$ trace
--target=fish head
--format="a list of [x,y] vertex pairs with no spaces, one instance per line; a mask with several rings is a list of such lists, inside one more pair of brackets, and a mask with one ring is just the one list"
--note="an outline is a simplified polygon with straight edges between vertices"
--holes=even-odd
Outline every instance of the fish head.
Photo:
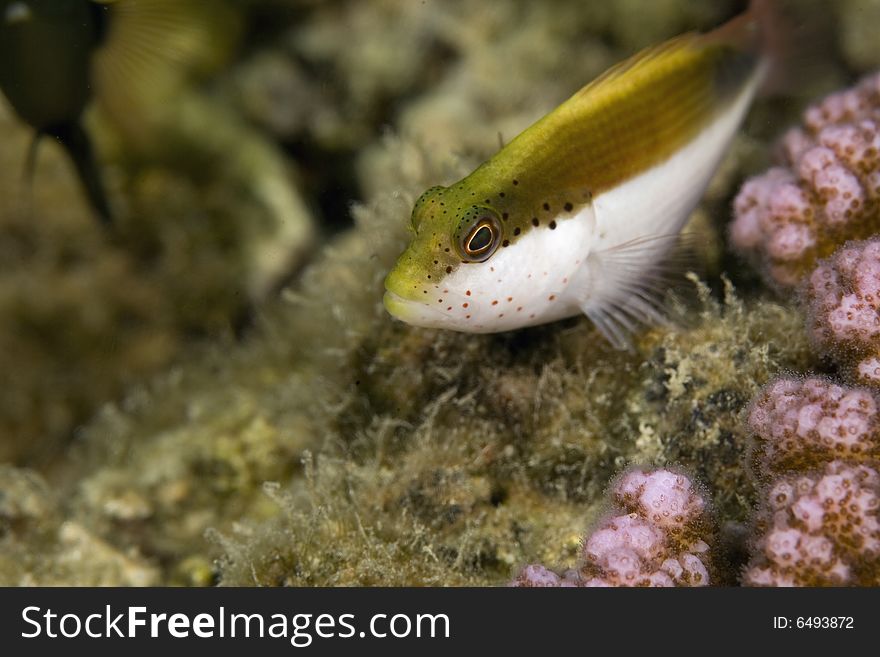
[[384,306],[393,316],[412,325],[484,333],[510,330],[555,319],[568,310],[561,302],[561,292],[577,265],[585,237],[561,229],[548,219],[542,225],[532,212],[509,203],[510,194],[472,193],[467,186],[457,184],[447,188],[430,188],[416,203],[412,214],[413,239],[385,280]]
[[411,242],[385,280],[384,305],[391,315],[410,324],[426,327],[473,331],[473,312],[467,312],[474,305],[473,292],[468,288],[469,282],[481,279],[490,269],[490,262],[505,238],[501,215],[497,208],[485,203],[475,203],[456,188],[432,187],[419,198],[414,207],[411,220],[414,235]]

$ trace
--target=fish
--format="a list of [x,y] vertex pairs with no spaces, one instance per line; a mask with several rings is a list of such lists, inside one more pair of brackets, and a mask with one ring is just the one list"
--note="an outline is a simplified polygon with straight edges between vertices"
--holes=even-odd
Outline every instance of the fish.
[[640,52],[609,69],[503,147],[466,177],[452,185],[431,187],[418,198],[411,213],[412,239],[385,279],[384,306],[393,317],[416,326],[475,333],[503,332],[586,314],[614,347],[628,348],[638,327],[665,321],[663,272],[681,232],[773,66],[767,3],[754,1],[746,12],[708,33],[687,33]]
[[26,175],[32,180],[38,145],[44,137],[54,138],[66,151],[76,171],[86,197],[100,222],[110,226],[114,217],[83,116],[93,100],[100,105],[104,118],[129,135],[141,128],[146,140],[157,140],[151,131],[142,129],[155,105],[181,92],[193,71],[209,71],[223,60],[237,38],[237,13],[231,0],[0,0],[0,89],[20,119],[34,128],[35,134],[26,163]]
[[85,194],[99,221],[110,224],[113,216],[95,158],[91,140],[82,123],[82,116],[90,98],[91,54],[100,46],[106,33],[107,7],[88,0],[0,0],[0,88],[19,118],[36,129],[26,167],[29,178],[33,175],[37,148],[43,137],[52,137],[65,149],[75,168]]

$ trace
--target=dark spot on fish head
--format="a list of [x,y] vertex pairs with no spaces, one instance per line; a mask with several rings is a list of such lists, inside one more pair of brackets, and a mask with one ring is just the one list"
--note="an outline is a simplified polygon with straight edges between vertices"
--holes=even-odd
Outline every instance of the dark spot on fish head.
[[434,216],[434,208],[439,203],[442,205],[441,199],[446,188],[439,186],[434,186],[424,192],[415,203],[411,216],[411,225],[417,234],[421,227]]

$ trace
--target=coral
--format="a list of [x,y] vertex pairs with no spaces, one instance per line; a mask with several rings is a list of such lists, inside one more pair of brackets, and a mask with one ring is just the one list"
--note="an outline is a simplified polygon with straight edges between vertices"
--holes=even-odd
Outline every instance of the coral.
[[847,366],[853,378],[859,382],[876,386],[880,384],[880,237],[865,241],[848,244],[817,265],[807,282],[805,300],[808,307],[809,330],[818,349],[833,356]]
[[532,564],[523,568],[510,585],[515,587],[528,588],[571,587],[581,587],[583,584],[580,574],[573,570],[567,571],[561,576],[553,571],[539,564]]
[[[808,313],[808,331],[818,352],[840,361],[852,379],[873,386],[880,384],[880,238],[857,242],[848,241],[868,237],[880,230],[880,74],[873,74],[850,89],[830,95],[804,112],[804,127],[790,130],[781,144],[786,168],[777,167],[745,184],[734,202],[736,218],[730,229],[734,246],[763,262],[766,277],[779,288],[801,286]],[[880,580],[880,429],[877,395],[869,389],[845,387],[820,378],[797,379],[779,378],[753,400],[747,423],[755,441],[749,463],[764,486],[755,519],[752,557],[741,579],[748,586],[876,585]]]
[[781,148],[783,164],[745,183],[734,201],[735,219],[730,228],[731,241],[738,250],[760,262],[768,279],[781,288],[793,287],[812,269],[817,259],[828,256],[847,240],[864,238],[880,230],[880,73],[865,78],[854,88],[833,94],[805,111],[803,127],[790,130],[784,137]]
[[787,476],[776,480],[768,490],[757,527],[759,538],[755,546],[753,559],[743,575],[745,585],[764,586],[833,586],[845,585],[878,586],[880,581],[880,474],[876,468],[833,461],[817,474]]
[[754,523],[755,539],[751,561],[743,575],[744,584],[760,586],[877,585],[880,581],[880,428],[878,424],[878,398],[868,389],[842,387],[818,378],[799,380],[782,378],[767,386],[754,400],[748,422],[758,445],[753,461],[756,474],[767,483]]
[[781,377],[765,388],[753,400],[748,419],[748,426],[757,443],[756,470],[762,473],[774,473],[809,470],[837,458],[860,462],[880,457],[880,417],[877,396],[867,389],[843,387],[821,378],[794,379]]
[[539,565],[530,565],[523,569],[511,584],[522,587],[573,586],[599,587],[610,586],[705,586],[710,584],[710,560],[708,539],[712,539],[712,531],[704,500],[686,476],[664,469],[645,471],[638,469],[625,473],[612,485],[611,492],[614,509],[586,538],[583,549],[584,562],[578,571],[568,571],[561,577]]

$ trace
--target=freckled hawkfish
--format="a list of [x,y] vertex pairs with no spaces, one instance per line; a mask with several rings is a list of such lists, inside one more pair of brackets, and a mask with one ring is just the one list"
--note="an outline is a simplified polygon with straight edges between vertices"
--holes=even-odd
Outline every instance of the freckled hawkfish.
[[584,312],[616,347],[626,347],[637,324],[662,321],[662,285],[658,285],[657,268],[668,256],[683,225],[701,197],[769,69],[763,13],[756,2],[747,12],[708,34],[689,33],[647,49],[613,67],[526,130],[465,178],[447,187],[431,187],[418,199],[412,213],[413,239],[386,279],[385,307],[394,316],[410,324],[469,332],[498,332],[549,322]]

